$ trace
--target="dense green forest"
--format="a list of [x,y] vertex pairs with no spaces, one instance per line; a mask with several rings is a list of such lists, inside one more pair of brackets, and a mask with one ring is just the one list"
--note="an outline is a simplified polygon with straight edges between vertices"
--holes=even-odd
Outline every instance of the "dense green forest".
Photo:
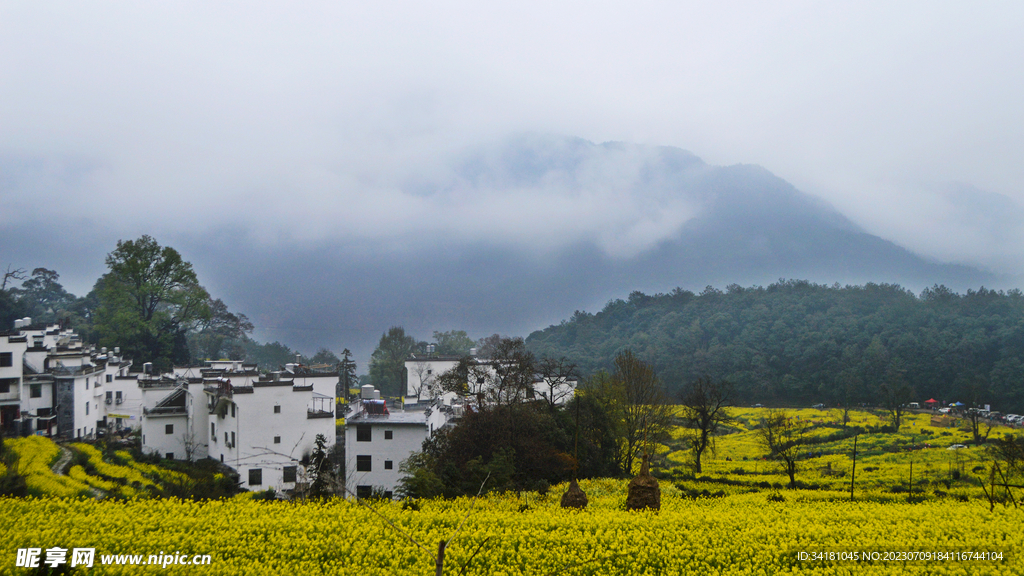
[[703,376],[727,380],[736,386],[737,402],[787,404],[822,402],[833,405],[883,405],[882,394],[898,388],[912,401],[935,400],[993,405],[991,409],[1009,413],[1024,410],[1024,295],[1018,289],[1006,292],[981,289],[961,295],[937,285],[917,295],[897,285],[827,286],[801,281],[783,281],[764,287],[728,286],[724,292],[710,287],[699,294],[679,289],[667,294],[647,295],[635,291],[625,300],[612,300],[597,315],[578,311],[569,320],[529,335],[527,345],[536,355],[565,356],[578,364],[583,375],[610,368],[617,352],[627,349],[653,364],[670,391]]

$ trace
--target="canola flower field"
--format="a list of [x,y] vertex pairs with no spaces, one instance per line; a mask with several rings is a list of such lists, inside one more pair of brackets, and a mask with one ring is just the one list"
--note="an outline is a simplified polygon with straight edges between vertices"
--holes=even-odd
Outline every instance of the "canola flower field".
[[[703,475],[685,474],[688,453],[668,447],[662,453],[662,508],[658,513],[624,511],[627,481],[608,479],[581,481],[591,504],[583,511],[563,511],[557,502],[566,485],[555,486],[546,494],[490,494],[478,499],[421,501],[417,511],[392,503],[256,501],[250,493],[224,500],[192,501],[151,497],[154,481],[174,481],[181,473],[132,460],[130,453],[118,451],[107,462],[97,448],[83,442],[66,445],[90,465],[70,467],[65,477],[49,470],[61,451],[51,440],[35,437],[5,440],[33,497],[0,499],[0,574],[31,573],[14,565],[18,548],[96,548],[95,574],[180,573],[219,574],[433,574],[438,541],[453,538],[446,551],[445,574],[923,574],[1024,574],[1024,510],[998,504],[991,512],[979,485],[989,459],[981,448],[946,450],[970,437],[962,429],[930,427],[928,414],[912,414],[899,434],[865,433],[858,438],[857,500],[849,501],[850,437],[817,443],[801,461],[796,479],[817,485],[815,490],[777,489],[788,480],[758,447],[754,427],[762,411],[736,408],[737,423],[719,440],[716,453],[705,460]],[[103,556],[134,555],[178,555],[211,555],[209,566],[132,566],[102,563]],[[914,461],[915,504],[893,488],[908,482],[910,461]],[[818,410],[790,410],[792,416],[819,423],[829,416]],[[854,413],[854,425],[878,425],[878,414]],[[824,436],[834,434],[834,428],[818,426],[807,433]],[[691,497],[701,488],[719,497]]]
[[[628,512],[621,509],[626,487],[623,481],[600,480],[580,483],[592,500],[584,511],[566,511],[558,506],[558,489],[543,497],[532,496],[527,510],[520,511],[524,499],[510,495],[490,495],[475,503],[470,499],[422,502],[420,510],[403,510],[399,503],[376,504],[373,509],[422,545],[423,550],[365,506],[341,500],[320,503],[262,502],[245,498],[199,502],[177,500],[1,499],[0,506],[6,520],[0,527],[0,572],[12,571],[18,547],[95,547],[97,556],[116,554],[211,554],[209,566],[94,566],[90,573],[123,574],[167,572],[217,574],[433,574],[437,542],[451,538],[462,521],[466,521],[446,551],[445,573],[509,575],[530,574],[820,574],[1024,574],[1019,555],[1024,542],[1019,509],[997,507],[993,512],[976,502],[927,502],[919,504],[844,501],[826,493],[786,493],[786,502],[770,502],[762,492],[711,499],[683,499],[666,489],[661,512]],[[843,552],[924,552],[933,554],[931,561],[801,561],[800,553]],[[939,559],[942,552],[1000,552],[1002,561]]]

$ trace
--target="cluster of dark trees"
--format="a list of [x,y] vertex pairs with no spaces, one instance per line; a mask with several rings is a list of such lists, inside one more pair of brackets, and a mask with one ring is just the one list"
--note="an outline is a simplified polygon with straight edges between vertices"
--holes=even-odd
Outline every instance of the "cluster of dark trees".
[[7,266],[0,287],[0,326],[8,330],[17,318],[30,317],[34,324],[56,324],[73,329],[88,342],[112,348],[119,346],[123,355],[139,362],[153,362],[158,371],[209,359],[242,359],[259,364],[263,368],[274,368],[297,359],[304,364],[338,364],[343,361],[327,349],[322,349],[311,357],[304,357],[279,342],[262,344],[249,337],[254,327],[244,314],[231,312],[222,300],[212,297],[200,283],[191,265],[174,248],[159,245],[152,237],[144,235],[135,240],[119,241],[106,258],[107,271],[86,296],[78,297],[65,290],[56,271],[40,267],[31,271]]
[[499,361],[499,369],[490,372],[480,393],[474,394],[470,382],[478,381],[471,368],[458,366],[440,377],[442,388],[476,396],[480,401],[468,404],[466,412],[456,426],[442,429],[425,441],[422,450],[401,464],[404,475],[399,492],[408,497],[452,497],[487,490],[543,490],[548,485],[574,478],[621,476],[637,470],[644,455],[653,454],[655,445],[666,438],[670,423],[670,409],[659,379],[650,366],[627,351],[616,357],[613,373],[601,371],[581,384],[569,402],[561,403],[542,397],[532,400],[522,393],[531,387],[535,376],[551,369],[556,377],[574,373],[573,366],[547,359],[537,360],[524,346],[521,338],[499,338],[489,356]]
[[634,291],[627,300],[613,300],[598,314],[578,312],[569,320],[530,335],[525,342],[533,353],[568,357],[586,374],[611,367],[618,352],[627,349],[650,361],[671,391],[704,376],[733,383],[736,401],[799,404],[823,402],[835,405],[883,404],[880,398],[924,401],[930,397],[946,402],[961,401],[970,405],[990,404],[1002,413],[1024,411],[1024,295],[1018,289],[1006,292],[981,289],[960,294],[937,285],[917,295],[897,285],[825,286],[802,281],[781,281],[766,287],[745,288],[732,284],[724,292],[710,287],[698,294],[679,289],[667,294],[647,295]]

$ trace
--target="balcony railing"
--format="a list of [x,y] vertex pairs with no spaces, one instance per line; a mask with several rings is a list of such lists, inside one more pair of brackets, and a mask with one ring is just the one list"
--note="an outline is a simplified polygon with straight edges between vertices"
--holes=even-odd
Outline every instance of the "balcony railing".
[[309,409],[307,411],[307,419],[324,418],[333,418],[334,414],[332,411],[317,410]]

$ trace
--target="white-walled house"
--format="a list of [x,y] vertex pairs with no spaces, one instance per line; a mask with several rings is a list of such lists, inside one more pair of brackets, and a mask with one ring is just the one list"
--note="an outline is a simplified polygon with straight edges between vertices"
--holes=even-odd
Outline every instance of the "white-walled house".
[[208,412],[202,382],[169,376],[157,377],[140,376],[137,385],[141,389],[143,410],[141,426],[143,452],[160,454],[163,458],[193,460],[205,458],[208,452],[208,441],[205,424]]
[[210,457],[238,471],[241,487],[253,490],[293,491],[304,481],[304,460],[314,451],[316,436],[322,434],[331,446],[335,440],[334,387],[330,385],[331,396],[315,392],[315,381],[293,378],[279,372],[260,374],[253,365],[224,366],[218,363],[201,368],[176,370],[177,374],[139,380],[144,394],[143,451],[177,459]]
[[334,396],[315,393],[313,384],[301,384],[275,373],[252,381],[250,385],[235,385],[227,379],[207,383],[205,387],[208,404],[207,430],[209,439],[208,454],[239,472],[242,487],[252,490],[274,489],[278,491],[293,491],[304,478],[302,462],[313,452],[317,435],[324,435],[329,446],[335,442]]
[[[455,395],[450,393],[442,393],[438,386],[438,377],[457,366],[462,357],[430,355],[411,355],[405,362],[407,389],[405,404],[428,402],[439,397],[444,398],[446,404],[451,404]],[[527,390],[525,400],[546,400],[560,406],[572,399],[577,383],[574,379],[553,380],[537,373],[532,380],[532,388]],[[469,376],[475,380],[467,383],[467,388],[472,391],[486,391],[489,382],[493,381],[495,372],[495,361],[474,356],[470,358],[475,373]]]
[[352,403],[346,418],[345,447],[345,479],[347,495],[364,498],[377,491],[387,497],[393,497],[402,475],[399,469],[401,462],[422,449],[423,441],[436,431],[446,425],[452,413],[451,408],[443,406],[438,402],[424,410],[406,411],[389,409],[384,400],[371,399],[372,389],[368,395],[364,386],[363,398]]
[[63,330],[58,326],[33,326],[28,318],[17,322],[14,330],[0,335],[0,423],[6,433],[47,435],[68,438],[92,438],[109,425],[105,392],[115,376],[126,373],[132,362],[120,358],[116,351],[108,354],[106,350],[83,344],[78,335],[69,330]]

